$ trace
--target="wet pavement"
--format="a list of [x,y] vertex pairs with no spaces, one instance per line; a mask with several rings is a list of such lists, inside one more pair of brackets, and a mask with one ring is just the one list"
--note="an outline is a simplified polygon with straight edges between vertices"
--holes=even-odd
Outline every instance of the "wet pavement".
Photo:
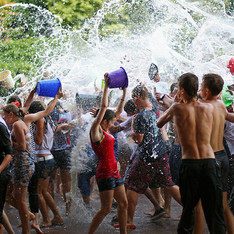
[[[60,212],[64,219],[64,226],[53,226],[49,228],[43,228],[44,233],[59,234],[63,233],[76,234],[84,234],[88,232],[89,225],[91,221],[93,216],[97,210],[100,206],[100,202],[99,200],[97,191],[95,191],[93,201],[91,202],[92,208],[87,209],[83,204],[79,193],[74,196],[73,195],[72,214],[69,218],[65,216],[65,206],[59,194],[55,194],[55,200]],[[133,230],[128,230],[128,234],[141,234],[145,233],[149,234],[153,233],[157,234],[169,234],[176,233],[178,222],[173,219],[177,218],[181,213],[182,208],[172,199],[171,218],[162,218],[156,221],[152,222],[150,217],[144,214],[144,210],[145,211],[151,210],[152,206],[148,199],[143,195],[139,195],[138,206],[137,204],[134,222],[137,228]],[[111,213],[107,216],[103,222],[99,227],[96,233],[98,234],[115,233],[119,233],[119,229],[114,229],[111,225],[111,220],[116,214],[117,209],[112,209]],[[19,216],[17,210],[8,206],[7,205],[5,210],[16,234],[21,233],[21,229],[17,227],[20,222]],[[30,233],[36,233],[33,229]]]

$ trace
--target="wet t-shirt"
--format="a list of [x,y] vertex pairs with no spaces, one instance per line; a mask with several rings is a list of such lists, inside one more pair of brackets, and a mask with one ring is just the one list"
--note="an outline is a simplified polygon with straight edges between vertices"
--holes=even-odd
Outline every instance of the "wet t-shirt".
[[90,137],[92,148],[99,160],[99,162],[96,174],[96,180],[98,181],[109,177],[120,178],[120,175],[117,168],[117,163],[114,152],[114,143],[115,139],[111,134],[106,132],[103,129],[103,137],[101,141],[97,143],[92,142],[91,137]]
[[139,145],[139,156],[140,160],[142,160],[146,162],[153,162],[166,154],[167,152],[166,146],[162,138],[161,133],[156,123],[157,120],[155,112],[152,110],[146,110],[146,109],[142,111],[136,116],[134,123],[134,131],[135,133],[144,134],[143,140],[142,141]]

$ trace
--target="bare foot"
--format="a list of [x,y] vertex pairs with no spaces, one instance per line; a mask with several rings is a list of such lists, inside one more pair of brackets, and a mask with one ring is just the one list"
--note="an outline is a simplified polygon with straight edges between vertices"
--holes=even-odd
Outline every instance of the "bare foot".
[[144,214],[148,215],[153,216],[155,212],[155,208],[152,209],[152,210],[144,212]]
[[35,219],[35,215],[31,212],[29,210],[29,221],[31,221]]
[[37,233],[38,234],[43,234],[44,233],[40,228],[39,224],[37,224],[37,225],[33,223],[32,225],[31,223],[31,228],[32,226],[33,230],[34,228]]
[[52,225],[63,225],[64,224],[64,220],[61,218],[53,218],[55,219],[51,220]]
[[71,202],[72,202],[70,198],[66,203],[66,216],[71,216],[71,209],[70,211],[71,206]]
[[[35,219],[35,215],[29,211],[29,221],[31,221]],[[17,226],[18,228],[22,227],[22,224],[20,224]]]
[[59,185],[56,189],[56,192],[62,196],[63,196],[63,187],[62,183],[60,184]]
[[50,222],[42,222],[40,225],[41,228],[51,227],[52,225],[52,223]]
[[170,209],[165,209],[166,214],[163,216],[166,218],[171,218],[171,213]]

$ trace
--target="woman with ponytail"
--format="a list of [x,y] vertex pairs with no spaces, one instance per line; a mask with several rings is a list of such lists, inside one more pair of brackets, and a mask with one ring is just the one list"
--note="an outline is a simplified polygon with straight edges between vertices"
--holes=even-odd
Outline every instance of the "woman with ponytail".
[[[17,95],[13,95],[8,99],[7,103],[9,104],[11,103],[15,105],[20,108],[23,112],[27,114],[24,115],[23,120],[28,128],[30,128],[32,149],[31,154],[33,157],[34,162],[35,166],[35,170],[30,180],[28,188],[29,198],[29,205],[31,212],[29,212],[29,220],[33,220],[32,221],[31,227],[35,229],[38,234],[42,234],[43,233],[40,228],[39,222],[39,218],[38,195],[37,191],[38,177],[38,165],[37,160],[35,154],[35,144],[34,142],[31,123],[36,121],[50,114],[50,113],[54,108],[59,98],[63,97],[63,93],[60,89],[54,98],[47,107],[47,108],[35,113],[28,114],[28,109],[33,101],[33,97],[36,91],[35,87],[30,93],[26,101],[22,107],[22,103],[20,99]],[[7,200],[11,205],[17,209],[18,209],[17,202],[13,194],[12,195],[13,187],[11,181],[8,185]],[[23,225],[18,225],[21,226]]]
[[13,149],[13,154],[14,156],[12,162],[12,180],[14,191],[14,195],[17,202],[17,206],[22,224],[22,233],[26,234],[30,233],[29,224],[29,213],[28,206],[26,201],[27,193],[28,186],[30,179],[34,172],[34,164],[33,159],[31,155],[31,135],[29,129],[22,119],[25,116],[22,110],[14,104],[7,104],[3,109],[3,118],[8,126],[12,125],[11,138],[12,145]]
[[[55,162],[51,151],[53,143],[54,134],[57,129],[53,121],[49,115],[39,119],[32,124],[35,146],[35,152],[38,164],[38,187],[37,185],[39,207],[43,218],[41,225],[44,227],[48,227],[54,225],[52,224],[56,224],[63,225],[63,219],[60,214],[58,210],[55,202],[48,190],[49,183],[51,174],[54,170],[54,166]],[[40,101],[33,101],[29,108],[29,114],[34,114],[39,113],[45,110],[45,104]],[[47,206],[50,208],[54,216],[55,217],[50,221],[49,211],[47,208]]]

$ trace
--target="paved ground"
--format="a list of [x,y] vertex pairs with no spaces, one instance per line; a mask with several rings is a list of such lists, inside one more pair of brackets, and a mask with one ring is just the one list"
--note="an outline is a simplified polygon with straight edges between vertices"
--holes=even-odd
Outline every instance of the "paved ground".
[[[78,194],[74,199],[72,207],[72,217],[66,217],[65,214],[64,204],[60,196],[56,193],[55,199],[59,208],[60,212],[64,218],[64,226],[55,226],[48,228],[43,229],[44,233],[58,234],[62,233],[77,234],[83,234],[87,233],[89,225],[95,212],[96,212],[100,204],[97,193],[95,196],[96,197],[92,202],[92,209],[88,210],[84,207]],[[140,194],[134,221],[136,226],[136,230],[129,230],[128,233],[133,234],[142,234],[146,233],[149,234],[153,233],[157,234],[169,234],[176,233],[176,229],[179,222],[172,219],[179,216],[181,212],[181,208],[173,199],[172,204],[172,218],[163,218],[157,221],[152,222],[149,216],[144,215],[144,211],[150,210],[152,208],[150,203],[145,196],[141,195]],[[112,209],[112,211],[106,218],[99,228],[96,233],[98,234],[115,233],[119,233],[118,229],[114,229],[110,224],[111,224],[112,217],[116,214],[116,209]],[[20,222],[18,211],[12,208],[7,207],[6,209],[10,222],[11,222],[16,234],[21,233],[21,229],[17,228],[17,226]],[[36,233],[33,229],[30,233]]]

